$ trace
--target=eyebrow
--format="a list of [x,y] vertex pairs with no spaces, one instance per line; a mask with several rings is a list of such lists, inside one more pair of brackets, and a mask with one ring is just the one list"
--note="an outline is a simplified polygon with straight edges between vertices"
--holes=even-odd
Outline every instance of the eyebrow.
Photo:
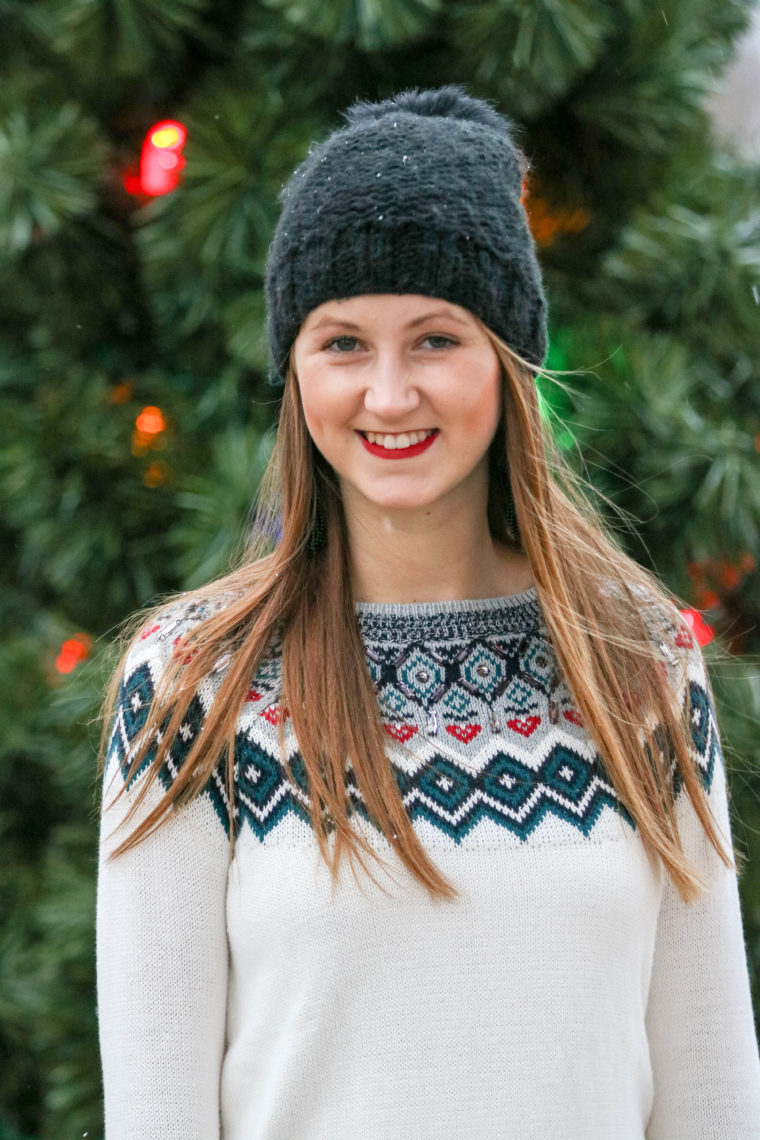
[[[438,318],[446,318],[466,326],[468,322],[447,309],[440,309],[425,314],[408,322],[405,328],[413,328],[431,319]],[[361,331],[361,326],[334,316],[325,316],[308,331],[314,332],[328,325],[335,325],[355,331]]]

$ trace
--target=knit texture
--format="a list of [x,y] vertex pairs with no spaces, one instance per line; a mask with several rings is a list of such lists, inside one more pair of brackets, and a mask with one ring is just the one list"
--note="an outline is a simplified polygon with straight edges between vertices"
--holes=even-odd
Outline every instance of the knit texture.
[[536,365],[543,364],[547,348],[546,303],[534,244],[521,201],[523,162],[512,139],[512,124],[482,100],[473,97],[454,84],[437,89],[403,92],[379,103],[361,103],[346,111],[347,125],[313,146],[281,193],[282,211],[268,252],[265,279],[270,357],[269,382],[277,388],[285,382],[288,352],[306,315],[326,301],[365,294],[412,293],[443,298],[470,310],[520,354]]
[[[621,806],[561,674],[533,588],[510,598],[407,605],[356,603],[357,617],[388,737],[388,756],[414,827],[439,867],[461,893],[452,903],[434,903],[398,862],[367,814],[348,770],[356,824],[389,862],[390,876],[375,868],[381,888],[345,869],[335,893],[308,822],[308,790],[287,714],[279,700],[281,665],[276,642],[257,672],[239,719],[235,772],[236,856],[229,863],[225,790],[219,773],[201,795],[138,848],[111,864],[105,860],[125,804],[104,813],[98,891],[98,998],[108,1140],[288,1140],[494,1137],[578,1140],[759,1140],[760,1072],[736,879],[708,846],[686,794],[678,789],[678,819],[686,850],[711,881],[706,897],[687,908],[667,878],[650,867],[633,822]],[[126,665],[104,784],[104,806],[123,784],[131,747],[163,668],[189,627],[209,610],[170,609],[135,647]],[[691,693],[693,759],[727,845],[731,840],[724,761],[701,651],[681,640],[686,673],[664,653],[663,664],[682,697]],[[204,680],[146,811],[172,779],[214,696],[221,672]],[[289,785],[279,755],[277,729],[283,719],[296,785]],[[140,772],[123,799],[139,788]]]

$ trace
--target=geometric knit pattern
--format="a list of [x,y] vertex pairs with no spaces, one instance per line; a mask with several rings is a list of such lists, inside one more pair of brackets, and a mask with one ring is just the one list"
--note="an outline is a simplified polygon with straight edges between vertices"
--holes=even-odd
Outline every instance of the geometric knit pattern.
[[[429,614],[405,617],[401,605],[391,617],[366,603],[356,604],[358,624],[388,738],[388,758],[412,824],[424,819],[448,841],[460,844],[486,818],[524,842],[553,816],[565,821],[585,837],[590,836],[605,807],[619,814],[634,831],[636,823],[618,799],[559,670],[532,588],[510,600],[480,600],[475,608],[451,612],[431,603]],[[236,740],[234,817],[236,832],[246,825],[262,843],[289,814],[309,824],[308,778],[279,699],[280,660],[274,644],[260,664],[240,716]],[[126,779],[131,746],[144,723],[162,663],[190,622],[204,615],[204,607],[191,614],[175,607],[153,625],[131,656],[121,685],[111,747]],[[708,689],[690,678],[694,756],[704,788],[710,791],[716,760],[723,762],[715,712]],[[158,775],[168,789],[202,724],[217,680],[211,677],[206,691],[195,695],[168,761]],[[228,828],[228,803],[224,776],[220,765],[202,794],[210,797],[222,827]],[[355,812],[373,826],[349,765],[346,789]],[[287,748],[296,786],[291,783],[281,762],[277,727],[284,716]],[[673,785],[678,796],[682,782],[677,770]],[[675,644],[686,646],[686,631]],[[150,752],[139,771],[151,762]]]

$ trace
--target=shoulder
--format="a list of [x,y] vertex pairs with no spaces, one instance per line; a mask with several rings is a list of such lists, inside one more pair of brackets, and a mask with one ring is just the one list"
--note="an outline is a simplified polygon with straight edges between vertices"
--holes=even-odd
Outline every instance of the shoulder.
[[203,598],[179,596],[157,609],[141,624],[134,635],[124,658],[121,676],[122,684],[128,683],[130,678],[137,672],[148,672],[155,683],[163,672],[168,662],[180,652],[182,644],[190,632],[207,619],[222,612],[236,596],[231,594],[223,594],[210,598]]
[[[684,719],[693,759],[706,792],[712,788],[717,767],[721,775],[721,779],[725,779],[725,762],[721,742],[714,696],[708,665],[698,638],[689,621],[688,610],[682,611],[673,603],[659,598],[646,603],[645,618],[653,642],[659,650],[662,669],[675,696],[676,708]],[[674,769],[674,790],[677,796],[682,783],[679,771]]]
[[[232,600],[232,595],[221,595],[211,598],[200,598],[192,596],[178,596],[159,608],[153,609],[134,634],[118,671],[117,689],[108,747],[110,762],[118,761],[124,774],[141,741],[141,733],[146,725],[160,685],[170,663],[182,660],[188,635],[205,620],[222,611]],[[191,702],[190,717],[199,726],[204,714],[202,701],[197,693]],[[136,774],[141,773],[150,761],[150,752]]]
[[627,605],[629,612],[635,612],[640,616],[646,628],[649,641],[658,651],[667,677],[681,694],[689,678],[707,683],[707,675],[701,649],[686,615],[665,593],[636,582],[623,582],[605,578],[600,586],[600,593],[618,598]]
[[[230,591],[208,598],[193,596],[175,598],[153,612],[137,629],[123,658],[119,679],[118,709],[143,720],[170,662],[187,663],[193,654],[192,635],[205,621],[222,613],[231,603],[241,598],[241,591]],[[251,684],[246,706],[267,709],[272,702],[278,699],[281,682],[281,633],[279,630],[264,650]],[[218,657],[207,675],[202,678],[197,694],[204,708],[208,707],[227,673],[230,655],[221,644]]]
[[682,703],[688,691],[695,687],[711,697],[711,687],[706,662],[698,639],[688,619],[688,611],[682,611],[666,598],[650,598],[642,600],[642,614],[652,641],[659,651],[665,672]]
[[688,610],[683,610],[665,593],[637,583],[621,583],[606,579],[600,588],[604,592],[621,598],[626,597],[644,622],[649,641],[656,651],[660,669],[678,709],[683,713],[690,709],[691,729],[698,751],[702,752],[703,739],[712,726],[717,735],[717,721],[709,671],[698,639],[690,623]]

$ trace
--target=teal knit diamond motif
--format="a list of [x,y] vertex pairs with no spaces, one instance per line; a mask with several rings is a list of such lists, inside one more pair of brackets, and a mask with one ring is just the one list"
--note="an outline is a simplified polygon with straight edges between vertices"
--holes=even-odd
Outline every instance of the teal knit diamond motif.
[[398,687],[408,696],[424,705],[437,698],[445,685],[446,675],[444,668],[430,655],[415,646],[398,667]]

